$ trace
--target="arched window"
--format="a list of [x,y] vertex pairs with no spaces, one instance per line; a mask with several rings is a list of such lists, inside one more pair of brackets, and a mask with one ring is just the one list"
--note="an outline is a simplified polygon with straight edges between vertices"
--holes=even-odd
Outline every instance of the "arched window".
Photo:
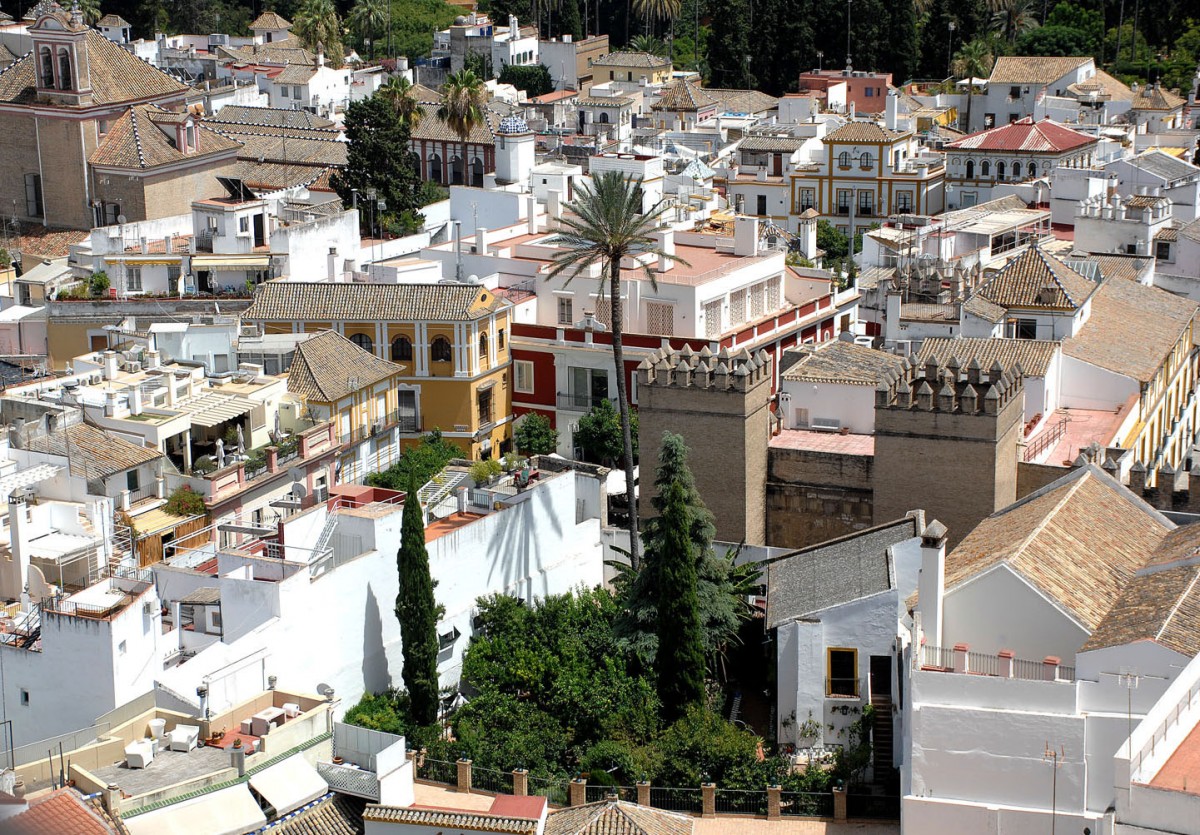
[[457,155],[451,158],[449,163],[451,174],[451,184],[456,185],[464,185],[464,167],[465,163],[463,159]]
[[1005,177],[1005,164],[1003,161],[999,161],[996,166],[997,175],[997,179],[1003,180]]
[[599,115],[599,123],[606,124],[610,122],[609,115],[606,111],[602,111]]
[[438,336],[434,338],[431,344],[431,360],[437,362],[448,362],[452,361],[452,351],[450,343],[446,338]]
[[41,70],[41,87],[54,88],[54,77],[53,56],[50,47],[44,46],[40,48]]
[[360,333],[355,333],[350,336],[350,340],[356,345],[366,351],[373,353],[373,341],[370,336]]
[[975,165],[974,160],[967,160],[966,165],[966,179],[973,179],[975,175],[974,171]]
[[1021,162],[1014,162],[1012,170],[1013,179],[1018,180],[1021,178]]
[[488,353],[488,338],[486,332],[481,332],[479,336],[478,345],[478,354],[481,359],[487,357]]
[[1037,174],[1037,167],[1036,162],[1030,162],[1028,169],[1028,175],[1031,179],[1036,178]]
[[471,165],[471,180],[470,185],[474,187],[483,187],[484,167],[483,161],[479,158],[475,157]]
[[430,170],[429,179],[433,182],[441,184],[443,177],[442,164],[442,160],[439,154],[435,153],[430,156],[429,162]]
[[981,164],[981,176],[986,177],[990,175],[990,161],[984,160]]
[[398,336],[391,342],[391,360],[395,362],[404,361],[411,361],[413,357],[412,344],[411,340],[405,336]]
[[59,89],[64,90],[70,90],[73,86],[72,82],[71,63],[70,52],[65,48],[58,49],[59,75]]
[[872,168],[873,164],[873,157],[869,152],[865,152],[860,155],[859,161],[861,169],[868,170]]
[[850,168],[850,153],[845,151],[844,151],[839,154],[838,161],[839,166],[843,168]]

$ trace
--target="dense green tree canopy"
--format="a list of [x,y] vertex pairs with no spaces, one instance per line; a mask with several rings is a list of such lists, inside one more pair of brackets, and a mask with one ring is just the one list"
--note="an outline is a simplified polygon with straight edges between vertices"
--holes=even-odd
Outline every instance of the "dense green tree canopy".
[[[413,231],[420,227],[423,218],[418,211],[421,204],[417,157],[409,148],[410,130],[400,116],[395,105],[382,95],[352,102],[345,115],[346,136],[349,142],[346,167],[332,177],[333,186],[347,207],[354,203],[357,189],[360,225],[364,232],[369,232],[372,220],[381,227],[390,219]],[[374,191],[376,201],[384,201],[382,206],[376,204],[373,216],[368,194],[370,189]]]

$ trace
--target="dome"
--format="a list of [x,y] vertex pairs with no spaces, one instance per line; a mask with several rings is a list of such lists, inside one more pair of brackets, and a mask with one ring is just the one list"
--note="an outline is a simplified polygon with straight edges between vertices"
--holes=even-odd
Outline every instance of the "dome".
[[455,19],[455,25],[466,25],[467,21],[467,17],[459,15]]
[[518,116],[507,116],[501,120],[498,128],[497,133],[502,134],[518,134],[531,132],[528,125],[524,119]]

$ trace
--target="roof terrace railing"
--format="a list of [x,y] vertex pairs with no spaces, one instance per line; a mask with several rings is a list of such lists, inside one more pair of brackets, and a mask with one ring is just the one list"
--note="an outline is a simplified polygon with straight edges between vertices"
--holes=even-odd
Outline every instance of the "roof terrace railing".
[[1041,661],[1018,659],[1009,651],[1003,650],[996,654],[971,652],[965,643],[949,648],[922,644],[917,655],[919,669],[991,677],[1038,681],[1075,682],[1075,667],[1061,664],[1057,658],[1049,656]]

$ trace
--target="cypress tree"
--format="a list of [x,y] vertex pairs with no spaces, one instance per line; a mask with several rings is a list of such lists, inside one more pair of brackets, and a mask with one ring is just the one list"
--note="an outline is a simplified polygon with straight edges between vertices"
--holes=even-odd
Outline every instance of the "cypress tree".
[[660,551],[656,552],[659,578],[658,620],[657,685],[664,720],[668,725],[684,715],[689,707],[703,703],[705,663],[701,640],[699,610],[696,589],[697,581],[695,552],[690,533],[692,515],[689,509],[683,484],[677,480],[665,487],[660,525]]
[[434,583],[430,574],[422,510],[417,495],[419,484],[413,478],[404,503],[401,532],[401,543],[397,557],[399,584],[395,612],[401,628],[403,655],[402,677],[409,696],[413,721],[421,725],[433,724],[437,718],[439,693],[437,664],[438,644],[436,625],[441,611],[434,599]]

